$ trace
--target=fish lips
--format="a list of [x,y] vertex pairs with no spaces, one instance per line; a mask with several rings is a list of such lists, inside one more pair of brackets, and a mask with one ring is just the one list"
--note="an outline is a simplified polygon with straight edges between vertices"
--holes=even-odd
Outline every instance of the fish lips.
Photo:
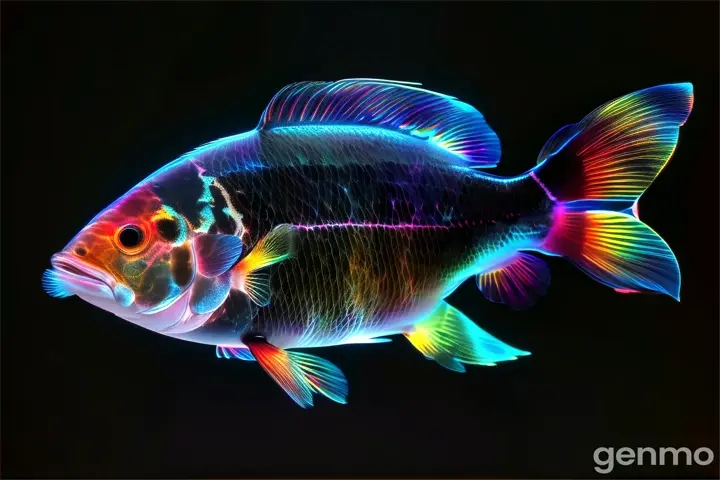
[[73,255],[61,251],[51,257],[52,270],[47,271],[44,278],[45,291],[54,296],[69,296],[74,294],[81,297],[88,296],[115,300],[119,304],[125,307],[130,306],[134,301],[134,293],[126,286],[118,282],[109,274],[84,262]]

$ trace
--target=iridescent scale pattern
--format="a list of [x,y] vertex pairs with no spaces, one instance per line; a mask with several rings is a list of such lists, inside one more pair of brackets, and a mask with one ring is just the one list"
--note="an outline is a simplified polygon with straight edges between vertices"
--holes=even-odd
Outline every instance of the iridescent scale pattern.
[[[432,310],[455,285],[481,270],[484,264],[501,254],[514,252],[517,245],[531,246],[545,236],[550,209],[546,195],[529,176],[507,181],[444,161],[449,153],[429,148],[426,142],[375,127],[283,127],[209,145],[189,160],[206,176],[214,178],[214,184],[229,194],[230,208],[242,218],[244,252],[248,252],[278,224],[293,225],[296,239],[294,256],[266,269],[270,277],[271,295],[269,306],[253,306],[252,323],[242,326],[243,331],[260,331],[279,347],[332,345],[375,334],[400,333]],[[210,322],[193,335],[202,338],[207,330],[218,329]],[[236,329],[232,334],[236,342],[240,340]]]

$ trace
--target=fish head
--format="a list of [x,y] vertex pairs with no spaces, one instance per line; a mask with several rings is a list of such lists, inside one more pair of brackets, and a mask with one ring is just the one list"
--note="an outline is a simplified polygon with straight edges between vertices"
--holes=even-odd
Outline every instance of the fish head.
[[195,277],[195,263],[192,240],[192,231],[185,217],[163,202],[149,187],[138,186],[105,209],[75,236],[63,250],[51,257],[52,269],[45,272],[43,279],[44,290],[53,297],[64,297],[75,295],[92,304],[138,324],[152,316],[168,309],[187,293]]

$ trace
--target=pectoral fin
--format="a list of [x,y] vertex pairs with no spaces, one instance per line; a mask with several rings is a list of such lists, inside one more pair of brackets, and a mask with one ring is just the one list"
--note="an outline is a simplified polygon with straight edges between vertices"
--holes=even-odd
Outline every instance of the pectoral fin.
[[242,254],[242,241],[237,237],[232,235],[218,234],[201,234],[195,239],[194,244],[197,257],[197,264],[198,272],[204,276],[210,278],[215,277],[224,273],[232,267]]
[[270,278],[268,274],[264,272],[249,272],[245,277],[242,291],[257,305],[261,307],[270,304]]
[[269,304],[271,295],[269,274],[258,271],[291,257],[294,249],[296,230],[290,225],[283,224],[276,227],[256,244],[252,251],[240,262],[234,270],[233,287],[248,295],[255,304],[262,307]]
[[269,266],[289,258],[293,253],[296,230],[290,225],[282,224],[276,227],[257,243],[253,249],[241,262],[238,266],[239,269],[248,272],[258,270]]
[[263,337],[254,337],[242,340],[248,347],[251,354],[265,370],[296,403],[305,409],[313,406],[313,394],[319,393],[338,403],[345,404],[348,391],[348,383],[343,373],[332,363],[316,356],[297,352],[290,352],[271,345]]

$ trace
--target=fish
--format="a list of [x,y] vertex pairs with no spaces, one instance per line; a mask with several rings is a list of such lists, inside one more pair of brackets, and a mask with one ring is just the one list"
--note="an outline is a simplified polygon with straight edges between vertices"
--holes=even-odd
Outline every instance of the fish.
[[454,97],[424,89],[419,83],[359,78],[334,81],[304,81],[287,85],[272,97],[255,129],[204,144],[160,168],[94,217],[50,262],[42,277],[42,286],[51,297],[76,297],[139,326],[172,338],[214,346],[218,358],[257,362],[294,402],[305,409],[313,406],[317,396],[345,405],[350,387],[340,367],[306,350],[322,347],[390,342],[394,336],[404,336],[426,358],[454,372],[466,372],[466,366],[493,366],[531,354],[494,337],[446,300],[465,281],[473,278],[482,297],[516,311],[527,310],[548,293],[551,277],[546,257],[563,257],[599,283],[622,293],[658,293],[679,300],[681,279],[678,262],[668,244],[639,218],[638,200],[671,158],[694,103],[692,83],[664,84],[627,94],[598,107],[577,123],[567,124],[551,136],[527,171],[512,177],[486,173],[501,161],[501,141],[478,109]]

